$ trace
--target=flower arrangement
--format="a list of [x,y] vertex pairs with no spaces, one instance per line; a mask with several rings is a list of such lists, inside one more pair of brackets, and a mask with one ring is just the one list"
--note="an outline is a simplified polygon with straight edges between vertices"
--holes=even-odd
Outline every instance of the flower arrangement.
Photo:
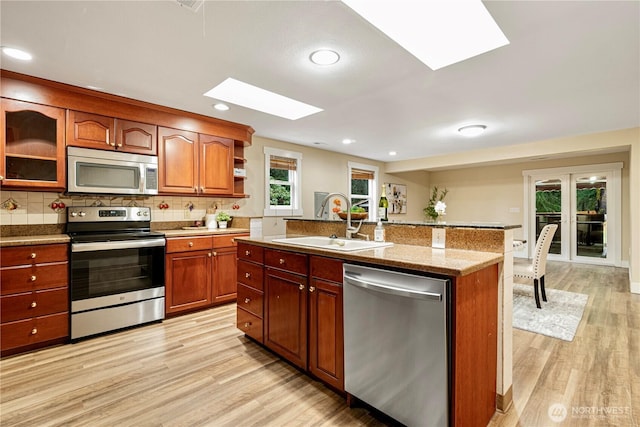
[[436,185],[432,191],[428,204],[423,210],[424,215],[428,218],[435,221],[441,215],[445,215],[446,205],[443,200],[448,193],[448,189],[445,188],[444,190],[440,191]]

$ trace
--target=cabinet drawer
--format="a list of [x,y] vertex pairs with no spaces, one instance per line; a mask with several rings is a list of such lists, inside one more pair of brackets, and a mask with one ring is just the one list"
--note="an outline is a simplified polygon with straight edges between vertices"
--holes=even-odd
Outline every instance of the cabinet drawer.
[[213,247],[215,248],[230,247],[234,247],[238,245],[235,239],[237,237],[243,236],[244,237],[248,236],[248,234],[228,234],[230,235],[213,236]]
[[266,249],[265,252],[265,265],[269,267],[275,268],[298,274],[306,275],[308,270],[307,261],[307,255],[270,249]]
[[242,308],[261,318],[263,317],[263,292],[259,291],[255,289],[242,284],[238,284],[237,293],[237,306]]
[[194,250],[204,250],[212,248],[212,237],[189,237],[187,238],[171,238],[167,239],[166,246],[166,253],[181,252]]
[[0,297],[0,317],[2,323],[10,322],[18,320],[69,311],[68,288],[61,288],[24,293],[5,296]]
[[2,351],[6,350],[55,339],[68,337],[69,324],[68,313],[61,313],[2,324],[0,327],[0,345]]
[[253,338],[263,344],[263,323],[262,319],[242,309],[243,308],[237,308],[237,325],[238,329],[242,330],[245,334]]
[[263,290],[263,266],[240,260],[238,260],[237,274],[237,281],[241,283],[259,290]]
[[53,262],[68,261],[68,244],[54,244],[50,245],[38,245],[1,248],[0,265],[1,267],[36,264]]
[[238,242],[237,250],[238,258],[243,259],[262,264],[264,261],[264,250],[262,247],[248,244],[243,242]]
[[311,276],[317,278],[323,279],[339,283],[343,283],[343,264],[342,260],[335,259],[315,256],[312,256],[310,262]]
[[4,295],[58,287],[67,286],[68,282],[68,262],[41,265],[20,267],[1,268],[0,273],[0,295]]

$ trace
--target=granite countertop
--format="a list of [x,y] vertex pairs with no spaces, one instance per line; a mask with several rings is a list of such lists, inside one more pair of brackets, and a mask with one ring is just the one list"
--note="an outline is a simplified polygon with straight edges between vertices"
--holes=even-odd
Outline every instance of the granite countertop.
[[[454,221],[429,222],[425,221],[409,221],[391,220],[383,223],[385,225],[405,225],[418,226],[441,227],[469,228],[484,229],[498,229],[505,230],[522,228],[521,224],[509,224],[496,222]],[[318,222],[333,222],[342,223],[345,221],[340,219],[336,220],[330,220],[314,218],[288,217],[283,220]],[[365,219],[364,223],[376,224],[376,221],[366,221]]]
[[230,228],[222,229],[218,228],[214,229],[200,228],[187,229],[189,230],[182,229],[160,230],[156,230],[161,233],[164,233],[167,238],[176,237],[182,237],[199,236],[197,235],[206,236],[211,236],[229,234],[244,233],[248,233],[251,231],[249,229],[239,228]]
[[48,235],[38,235],[24,236],[2,237],[0,239],[0,247],[26,246],[31,245],[53,244],[60,243],[69,243],[70,239],[68,235],[64,234],[52,234]]
[[503,255],[498,253],[474,251],[457,249],[438,249],[429,247],[400,244],[394,244],[394,246],[348,252],[297,246],[274,242],[273,239],[287,237],[298,237],[287,234],[286,236],[252,237],[241,237],[236,240],[270,248],[324,256],[341,259],[345,261],[351,261],[437,274],[452,276],[463,276],[497,263],[503,261]]

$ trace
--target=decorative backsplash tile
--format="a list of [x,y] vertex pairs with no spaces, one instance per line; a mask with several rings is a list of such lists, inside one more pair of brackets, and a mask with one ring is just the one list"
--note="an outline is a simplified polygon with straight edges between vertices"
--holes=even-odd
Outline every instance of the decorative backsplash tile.
[[[203,220],[207,210],[216,207],[218,211],[223,210],[234,216],[241,216],[245,200],[195,197],[185,196],[126,197],[104,196],[71,196],[58,193],[19,191],[0,191],[0,204],[11,199],[18,206],[13,209],[4,208],[0,209],[0,225],[17,225],[64,224],[66,220],[66,209],[52,209],[52,202],[62,202],[66,207],[77,206],[128,206],[133,204],[150,207],[152,222],[191,221]],[[233,205],[238,205],[240,209],[232,209]],[[194,205],[192,209],[187,208],[190,204]]]

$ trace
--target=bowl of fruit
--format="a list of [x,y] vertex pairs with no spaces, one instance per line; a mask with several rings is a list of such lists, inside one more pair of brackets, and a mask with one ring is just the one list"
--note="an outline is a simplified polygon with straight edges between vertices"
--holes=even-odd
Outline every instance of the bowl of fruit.
[[[351,219],[354,220],[362,220],[367,219],[368,215],[368,212],[363,208],[359,206],[356,206],[351,209]],[[344,220],[346,220],[348,216],[346,211],[341,211],[337,213],[340,218]]]

